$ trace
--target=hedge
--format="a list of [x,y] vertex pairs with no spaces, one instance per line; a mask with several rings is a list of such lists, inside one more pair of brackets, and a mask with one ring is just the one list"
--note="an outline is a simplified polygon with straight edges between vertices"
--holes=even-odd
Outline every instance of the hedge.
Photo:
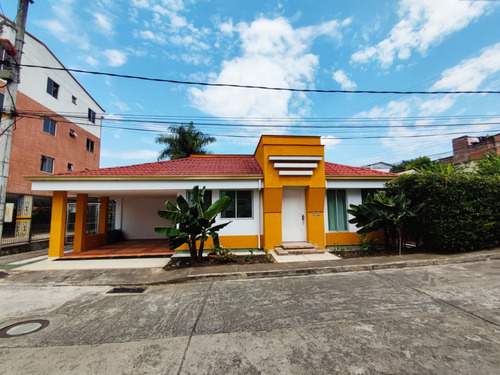
[[395,194],[403,192],[412,202],[412,206],[423,202],[424,206],[420,211],[417,217],[409,219],[406,225],[405,232],[408,239],[416,241],[421,246],[429,250],[449,252],[468,251],[491,248],[500,245],[500,178],[496,176],[483,176],[472,173],[457,173],[446,175],[435,173],[416,173],[403,175],[387,185],[390,193]]

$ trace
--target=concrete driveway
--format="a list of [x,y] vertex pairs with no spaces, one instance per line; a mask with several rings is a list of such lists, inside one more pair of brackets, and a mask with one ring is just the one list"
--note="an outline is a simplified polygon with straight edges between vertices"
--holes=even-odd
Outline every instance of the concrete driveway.
[[151,287],[141,294],[107,294],[108,287],[39,286],[0,284],[0,329],[18,322],[46,318],[51,324],[36,333],[0,339],[1,374],[350,374],[499,374],[500,363],[500,260],[457,265],[281,278],[181,284]]

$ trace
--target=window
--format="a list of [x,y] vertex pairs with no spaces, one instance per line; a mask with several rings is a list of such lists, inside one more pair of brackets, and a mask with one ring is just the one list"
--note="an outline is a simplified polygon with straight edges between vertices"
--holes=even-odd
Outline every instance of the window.
[[328,219],[329,231],[343,231],[347,230],[347,217],[346,198],[346,194],[345,190],[328,190],[327,193]]
[[67,166],[67,170],[69,171],[73,171],[73,165],[72,163],[68,163]]
[[72,129],[70,129],[69,133],[70,137],[76,138],[77,136],[76,132]]
[[88,120],[93,123],[95,124],[96,116],[96,114],[93,110],[89,108],[88,111]]
[[54,159],[50,157],[42,155],[41,158],[41,166],[40,171],[42,172],[49,173],[53,173],[53,171]]
[[44,132],[54,136],[56,135],[56,121],[48,117],[44,117],[43,130]]
[[76,105],[77,103],[77,98],[74,96],[72,96],[72,103]]
[[58,91],[60,86],[50,78],[48,78],[47,83],[47,93],[48,93],[52,96],[57,99],[58,97]]
[[86,146],[86,150],[89,152],[93,153],[94,151],[94,141],[90,139],[87,138]]
[[228,196],[230,199],[230,203],[227,209],[222,212],[221,215],[222,218],[252,218],[252,191],[248,190],[221,190],[221,197]]

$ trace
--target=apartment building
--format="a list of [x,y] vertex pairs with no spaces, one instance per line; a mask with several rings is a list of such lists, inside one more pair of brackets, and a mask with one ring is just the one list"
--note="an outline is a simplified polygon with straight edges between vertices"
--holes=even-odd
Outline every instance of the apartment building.
[[[46,45],[31,34],[26,33],[22,59],[22,65],[33,65],[41,68],[21,67],[16,106],[17,116],[13,131],[7,192],[7,204],[2,245],[17,242],[24,242],[38,235],[34,232],[44,232],[48,239],[51,199],[47,193],[32,191],[30,182],[23,178],[27,175],[51,175],[65,172],[99,168],[101,136],[101,121],[104,110],[70,72],[66,71],[62,63]],[[2,29],[0,38],[9,40],[13,45],[15,33],[13,22],[1,16]],[[2,69],[9,69],[8,61],[14,59],[3,52],[2,61]],[[1,96],[10,94],[3,89]]]

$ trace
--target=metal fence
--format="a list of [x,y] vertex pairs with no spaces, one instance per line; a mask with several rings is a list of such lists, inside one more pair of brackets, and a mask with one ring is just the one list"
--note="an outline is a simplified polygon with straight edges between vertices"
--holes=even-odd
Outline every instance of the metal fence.
[[[12,215],[4,222],[1,246],[5,246],[21,244],[28,244],[49,239],[50,231],[52,197],[48,197],[34,196],[32,210],[30,231],[20,231],[19,226],[16,221],[19,221],[16,214],[18,207],[22,204],[21,195],[7,194],[7,204],[10,204]],[[87,234],[93,234],[98,233],[99,223],[100,204],[98,200],[94,198],[89,198],[87,217]],[[76,203],[75,198],[68,198],[67,211],[65,242],[67,244],[73,243],[75,225]],[[108,230],[114,229],[115,225],[116,207],[116,202],[111,200],[109,203],[108,224]]]

